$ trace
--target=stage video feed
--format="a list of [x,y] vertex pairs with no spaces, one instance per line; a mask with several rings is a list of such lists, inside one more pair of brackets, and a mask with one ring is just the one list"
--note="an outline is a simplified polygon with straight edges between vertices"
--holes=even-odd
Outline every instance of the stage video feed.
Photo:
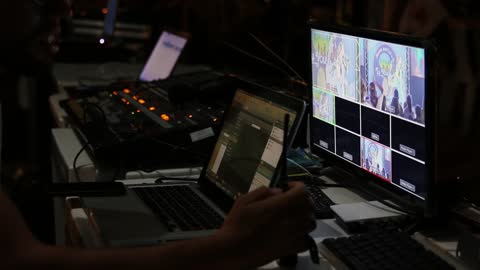
[[331,124],[335,124],[335,112],[334,110],[335,106],[334,102],[335,98],[334,95],[328,93],[324,91],[317,89],[313,89],[313,99],[312,103],[313,109],[313,116],[316,118],[324,121]]
[[314,30],[312,32],[312,82],[314,89],[321,89],[333,93],[338,96],[359,102],[359,95],[357,90],[358,84],[358,39],[344,35],[334,34],[322,31]]
[[424,124],[425,86],[425,57],[424,50],[390,43],[366,39],[362,39],[360,43],[360,72],[361,76],[360,89],[360,98],[362,104],[372,107],[408,120]]
[[361,144],[361,167],[371,173],[391,183],[392,179],[391,166],[392,166],[391,157],[391,150],[388,148],[371,140],[362,137]]

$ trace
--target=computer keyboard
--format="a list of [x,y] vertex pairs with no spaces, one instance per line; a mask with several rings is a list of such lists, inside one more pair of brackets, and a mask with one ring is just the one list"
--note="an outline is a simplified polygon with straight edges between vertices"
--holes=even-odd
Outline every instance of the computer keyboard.
[[219,229],[223,222],[223,218],[195,193],[192,189],[185,185],[180,186],[170,186],[142,187],[132,188],[135,193],[147,204],[167,227],[171,231],[187,231],[204,230]]
[[419,243],[403,232],[383,230],[385,231],[372,231],[368,233],[346,237],[326,239],[321,243],[350,269],[370,269],[374,270],[379,269],[383,270],[410,269],[425,269],[446,270],[455,269],[430,251],[428,251]]
[[313,183],[306,183],[306,190],[309,192],[312,199],[314,203],[314,213],[316,218],[319,219],[333,218],[334,216],[332,211],[330,208],[331,205],[335,205],[335,203],[324,193],[320,187],[320,186],[316,185]]

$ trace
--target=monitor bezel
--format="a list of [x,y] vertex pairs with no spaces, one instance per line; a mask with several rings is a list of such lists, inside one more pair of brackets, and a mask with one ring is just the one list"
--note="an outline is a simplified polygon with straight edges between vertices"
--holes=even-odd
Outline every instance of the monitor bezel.
[[[312,48],[311,44],[312,40],[312,30],[318,30],[387,42],[425,49],[425,130],[426,138],[431,138],[426,143],[426,190],[425,201],[412,194],[367,172],[356,166],[342,159],[334,154],[313,145],[313,132],[309,132],[310,148],[313,154],[325,158],[333,167],[337,167],[345,171],[354,177],[362,187],[371,188],[376,191],[380,190],[386,193],[389,199],[399,204],[414,210],[426,217],[431,217],[437,214],[435,194],[435,185],[437,177],[437,139],[436,135],[438,108],[436,98],[434,94],[436,78],[434,55],[436,50],[432,42],[426,39],[417,38],[401,34],[370,29],[358,28],[333,25],[320,25],[314,22],[308,22],[309,43],[307,51],[309,60],[307,65],[309,94],[309,101],[313,100],[312,66],[311,62]],[[314,122],[312,101],[311,101],[308,110],[310,115],[309,120],[310,127]]]

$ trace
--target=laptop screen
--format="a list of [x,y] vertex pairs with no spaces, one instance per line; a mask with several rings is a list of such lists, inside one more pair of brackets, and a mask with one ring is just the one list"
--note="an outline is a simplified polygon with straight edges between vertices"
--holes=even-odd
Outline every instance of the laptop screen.
[[164,31],[160,37],[147,62],[140,76],[140,80],[150,82],[148,81],[162,80],[168,78],[172,72],[187,42],[187,38]]
[[275,103],[270,100],[260,97],[239,89],[234,96],[232,105],[224,120],[224,125],[216,144],[206,171],[206,178],[220,188],[227,194],[233,198],[262,186],[269,186],[280,158],[283,147],[284,114],[290,114],[291,124],[295,121],[297,116],[295,111]]

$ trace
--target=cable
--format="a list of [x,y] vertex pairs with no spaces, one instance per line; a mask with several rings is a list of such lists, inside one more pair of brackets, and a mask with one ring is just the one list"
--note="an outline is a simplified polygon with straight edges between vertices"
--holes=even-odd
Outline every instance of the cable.
[[78,170],[77,165],[77,161],[82,152],[85,151],[85,150],[90,143],[87,142],[86,144],[82,146],[82,147],[76,155],[73,161],[73,166],[74,172],[76,179],[77,182],[80,182],[80,179]]
[[262,41],[251,32],[248,32],[249,35],[265,49],[273,56],[276,58],[296,75],[298,79],[302,80],[303,83],[306,83],[306,80],[289,64],[281,57],[271,49]]
[[[304,175],[309,176],[310,180],[312,180],[312,182],[315,177],[310,171],[303,166],[293,160],[289,158],[287,158],[287,161],[295,165],[307,174]],[[289,175],[289,177],[293,177],[295,175]],[[299,176],[301,175],[297,175],[295,176]]]
[[238,47],[226,41],[223,41],[224,44],[232,49],[237,51],[245,55],[262,63],[275,69],[279,71],[283,74],[290,78],[291,76],[288,72],[276,65],[262,58],[257,56]]
[[91,106],[97,109],[101,112],[102,118],[104,125],[107,125],[107,118],[104,110],[97,104],[90,102],[84,102],[83,105],[83,118],[84,124],[88,121],[86,121],[87,116],[87,112],[86,108],[89,106]]

